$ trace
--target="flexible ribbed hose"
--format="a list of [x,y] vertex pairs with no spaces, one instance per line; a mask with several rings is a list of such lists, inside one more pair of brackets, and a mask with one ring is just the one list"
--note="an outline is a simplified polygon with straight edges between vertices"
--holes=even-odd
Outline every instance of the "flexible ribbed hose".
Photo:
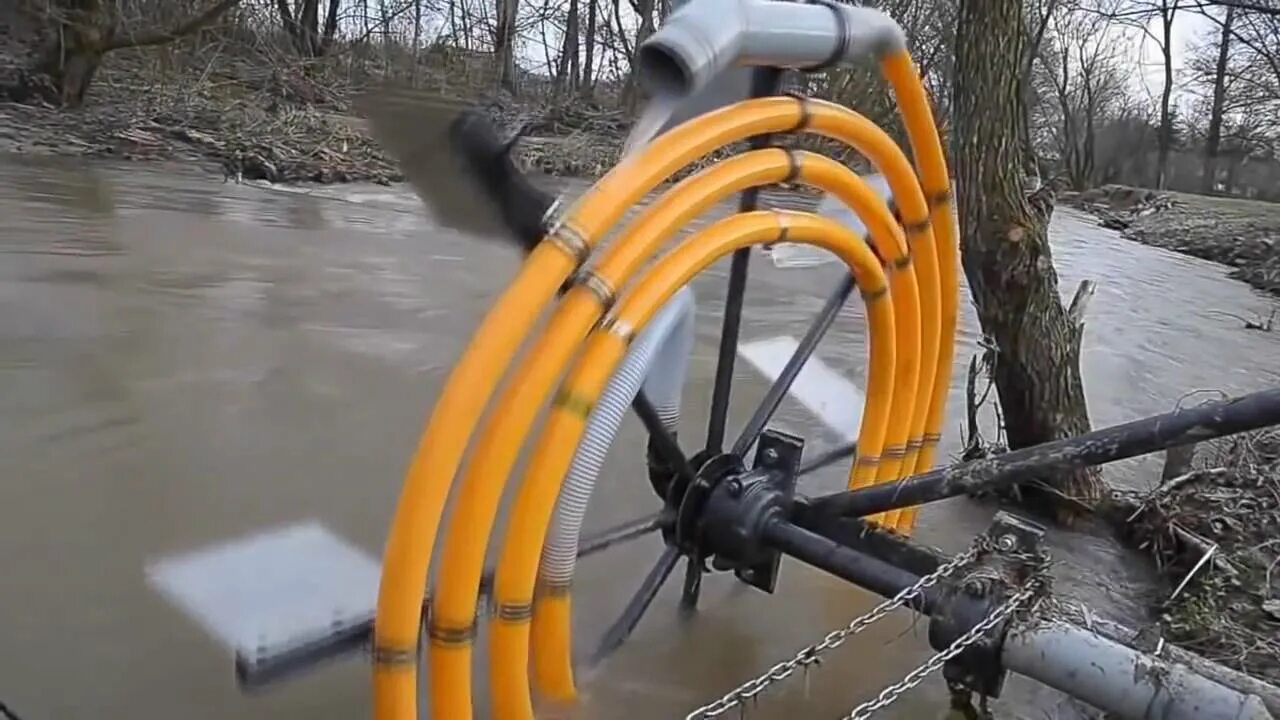
[[642,386],[668,430],[674,430],[679,420],[681,392],[693,339],[694,301],[692,290],[686,286],[661,310],[639,335],[592,412],[585,432],[563,485],[553,521],[540,561],[539,580],[546,587],[568,587],[573,577],[582,525],[596,481],[604,465],[609,448],[634,398]]

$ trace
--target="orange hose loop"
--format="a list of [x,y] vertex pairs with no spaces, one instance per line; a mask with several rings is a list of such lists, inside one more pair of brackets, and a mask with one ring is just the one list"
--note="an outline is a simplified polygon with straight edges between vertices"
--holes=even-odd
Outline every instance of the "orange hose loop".
[[[924,194],[931,200],[930,221],[938,239],[936,245],[941,302],[940,340],[933,370],[932,389],[924,433],[920,438],[921,445],[912,472],[924,472],[932,467],[941,430],[951,378],[959,302],[959,261],[958,228],[952,212],[950,179],[941,142],[924,85],[910,54],[904,49],[887,54],[881,61],[882,72],[894,90],[917,165]],[[908,534],[914,525],[917,508],[908,508],[900,512],[896,528]]]
[[[471,433],[503,374],[539,314],[574,268],[579,257],[570,257],[553,242],[537,247],[515,280],[486,317],[446,383],[411,462],[387,541],[375,628],[374,675],[374,716],[379,720],[416,720],[416,653],[422,600],[440,518]],[[874,132],[884,133],[860,116],[828,103],[781,98],[751,100],[702,115],[660,136],[648,148],[618,165],[588,192],[567,216],[566,223],[591,247],[641,197],[680,167],[722,145],[756,135],[791,131],[799,126],[800,117],[808,117],[806,131],[836,137],[849,132],[834,132],[831,127],[866,122]],[[871,148],[858,147],[885,173],[908,223],[920,223],[912,205],[923,196],[913,177],[907,183],[883,164],[902,152],[890,143],[891,153],[875,142]],[[942,211],[949,220],[948,206],[934,206],[934,224]],[[947,295],[945,262],[942,268],[944,299]]]
[[[832,251],[851,268],[866,300],[869,331],[870,378],[891,384],[894,361],[894,313],[884,274],[870,249],[846,227],[833,220],[807,214],[779,211],[758,211],[725,218],[692,237],[656,263],[620,303],[615,313],[621,324],[641,328],[674,292],[710,264],[742,247],[780,240],[808,244]],[[529,520],[529,528],[545,527],[553,513],[555,495],[586,425],[584,416],[554,406],[535,448],[529,472],[529,494],[538,493],[542,502],[519,506],[512,519],[530,514],[540,516]],[[556,700],[572,700],[574,695],[566,634],[548,636],[556,644],[548,654],[540,651],[547,614],[552,612],[554,624],[567,627],[570,603],[568,593],[537,596],[534,608],[534,633],[540,643],[535,645],[534,674],[540,689]],[[626,341],[603,327],[591,333],[585,349],[562,384],[561,392],[581,398],[597,399],[626,351]],[[503,672],[504,683],[495,683],[495,707],[516,708],[512,715],[494,715],[502,720],[531,717],[528,686],[508,687],[508,675],[525,669],[524,657],[513,657],[511,670]],[[493,625],[494,642],[512,643],[508,651],[527,650],[521,624],[500,620]],[[520,559],[510,553],[530,538],[508,534],[503,560],[519,563]],[[523,559],[524,573],[537,563],[536,548],[531,557]],[[520,694],[496,702],[498,694]]]
[[[663,241],[698,214],[729,195],[760,184],[778,181],[782,176],[800,170],[798,179],[835,192],[862,216],[881,249],[902,236],[886,205],[869,186],[839,162],[811,153],[768,149],[752,151],[720,163],[685,179],[652,203],[641,217],[606,250],[597,265],[597,272],[615,286],[619,278],[632,275]],[[524,477],[517,484],[517,495],[510,513],[502,552],[496,572],[494,602],[499,607],[524,607],[532,602],[539,556],[563,476],[571,462],[579,438],[562,438],[549,442],[544,434],[536,443]],[[491,637],[490,672],[495,717],[530,717],[525,660],[528,655],[528,626],[525,618],[501,618]],[[558,697],[574,695],[567,654],[552,650],[553,659],[543,663],[535,652],[535,666],[558,669],[541,673]],[[891,396],[868,399],[885,406],[863,414],[871,427],[884,424]],[[590,408],[596,399],[573,394],[558,396],[574,399],[574,407]],[[549,639],[535,648],[568,648],[567,641]],[[586,333],[588,318],[578,318],[579,326],[565,331],[576,335]],[[559,344],[565,336],[548,332],[543,340]],[[471,517],[465,525],[473,534],[481,532]],[[551,634],[568,636],[567,614],[565,624]],[[867,433],[869,443],[874,444],[871,431]],[[498,415],[510,417],[510,410]],[[574,411],[585,419],[587,413]]]

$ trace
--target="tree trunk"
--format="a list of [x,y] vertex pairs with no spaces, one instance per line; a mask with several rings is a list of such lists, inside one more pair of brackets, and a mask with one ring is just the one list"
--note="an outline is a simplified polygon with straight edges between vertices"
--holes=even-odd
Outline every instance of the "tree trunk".
[[[413,87],[417,87],[420,68],[421,39],[422,27],[422,0],[414,0],[414,18],[413,43],[411,55],[412,60],[411,83]],[[452,13],[452,3],[450,3],[450,13]],[[333,0],[334,4],[337,4],[338,0]]]
[[1215,191],[1218,166],[1218,158],[1225,101],[1226,74],[1228,67],[1229,49],[1235,10],[1234,6],[1228,6],[1224,20],[1215,72],[1211,114],[1206,137],[1201,189],[1206,195]]
[[[1061,303],[1047,233],[1053,200],[1034,206],[1024,193],[1020,123],[1024,122],[1020,75],[1025,39],[1022,0],[961,0],[957,27],[952,139],[962,245],[962,262],[983,332],[996,348],[993,374],[1010,447],[1016,449],[1088,432],[1090,425],[1079,367],[1081,331]],[[1088,503],[1104,498],[1104,488],[1095,469],[1034,478]]]
[[[336,37],[338,26],[339,12],[342,0],[330,0],[326,15],[323,31],[319,47],[319,54],[324,55],[328,53]],[[420,16],[420,1],[415,7]]]
[[597,30],[597,0],[587,0],[587,22],[585,36],[585,54],[583,62],[582,78],[580,89],[582,96],[589,97],[593,94],[594,84],[594,54]]
[[123,34],[117,26],[117,17],[111,5],[100,0],[60,0],[49,7],[47,35],[50,39],[37,53],[34,63],[23,75],[21,94],[36,94],[51,102],[67,107],[75,107],[82,104],[105,55],[110,51],[130,47],[163,45],[195,32],[212,22],[238,4],[241,0],[220,0],[201,13],[185,20],[171,28],[150,30],[134,28]]
[[655,31],[654,16],[655,0],[633,0],[633,8],[639,16],[639,25],[637,30],[635,43],[630,57],[631,63],[630,71],[624,89],[624,101],[627,108],[634,110],[639,104],[640,87],[636,76],[637,60],[640,47]]
[[518,0],[497,0],[497,14],[498,18],[495,35],[495,53],[498,64],[499,82],[502,87],[515,94],[516,90],[516,79],[514,49],[516,23],[518,15]]
[[1156,189],[1165,189],[1167,183],[1168,165],[1172,147],[1173,135],[1173,120],[1171,104],[1171,96],[1173,88],[1172,26],[1178,4],[1177,0],[1161,0],[1160,15],[1162,26],[1162,42],[1161,47],[1163,58],[1164,82],[1161,99],[1156,178]]
[[569,71],[570,87],[575,90],[579,87],[581,70],[580,63],[580,37],[579,0],[571,0],[568,16],[568,33],[571,39],[569,45],[570,54]]

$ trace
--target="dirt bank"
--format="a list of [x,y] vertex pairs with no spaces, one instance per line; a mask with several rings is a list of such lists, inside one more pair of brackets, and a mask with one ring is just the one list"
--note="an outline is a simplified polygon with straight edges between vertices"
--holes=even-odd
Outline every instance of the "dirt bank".
[[1064,193],[1061,200],[1095,214],[1103,226],[1119,230],[1126,238],[1231,266],[1231,276],[1269,293],[1280,294],[1280,204],[1251,200],[1154,191],[1115,185],[1109,185],[1082,193]]
[[[279,182],[395,182],[403,179],[394,161],[385,155],[352,115],[349,100],[355,88],[366,84],[333,67],[289,67],[223,58],[214,62],[182,64],[199,71],[157,70],[147,56],[113,53],[81,109],[65,110],[37,102],[13,102],[0,95],[0,152],[101,156],[133,160],[191,160],[231,177]],[[441,93],[482,103],[506,128],[524,127],[527,137],[516,147],[522,165],[552,175],[596,176],[614,163],[626,126],[621,113],[583,102],[513,101],[499,94],[482,95],[474,88],[441,86]]]

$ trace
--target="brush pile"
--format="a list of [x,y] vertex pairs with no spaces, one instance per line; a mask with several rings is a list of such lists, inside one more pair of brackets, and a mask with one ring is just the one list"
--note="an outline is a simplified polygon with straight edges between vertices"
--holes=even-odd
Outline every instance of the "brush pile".
[[1204,444],[1197,449],[1191,470],[1167,481],[1142,499],[1129,519],[1129,529],[1156,561],[1171,588],[1169,597],[1158,609],[1166,637],[1180,646],[1272,683],[1280,683],[1280,429],[1269,429]]

